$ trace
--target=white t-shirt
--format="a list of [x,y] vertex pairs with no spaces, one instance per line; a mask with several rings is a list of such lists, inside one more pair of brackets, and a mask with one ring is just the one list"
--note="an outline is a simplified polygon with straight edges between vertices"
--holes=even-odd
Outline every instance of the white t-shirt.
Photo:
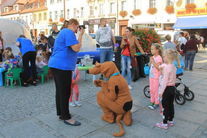
[[188,40],[184,37],[180,37],[179,36],[178,41],[180,45],[184,44],[185,45],[187,41]]

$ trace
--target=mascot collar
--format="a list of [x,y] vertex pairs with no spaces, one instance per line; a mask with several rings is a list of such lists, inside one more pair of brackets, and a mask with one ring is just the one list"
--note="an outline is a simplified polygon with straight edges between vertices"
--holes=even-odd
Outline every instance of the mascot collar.
[[111,77],[116,76],[120,74],[120,72],[117,72],[113,74],[112,73]]

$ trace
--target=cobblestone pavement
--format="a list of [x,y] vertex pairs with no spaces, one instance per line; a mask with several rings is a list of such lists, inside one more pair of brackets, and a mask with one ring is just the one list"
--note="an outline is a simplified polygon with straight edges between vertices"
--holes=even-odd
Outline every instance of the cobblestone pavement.
[[[44,85],[33,86],[26,88],[19,87],[13,88],[8,88],[0,87],[0,137],[13,138],[51,138],[55,137],[64,138],[66,137],[71,138],[81,137],[82,138],[111,138],[113,132],[118,130],[118,127],[114,124],[108,124],[100,120],[101,112],[96,102],[96,92],[100,89],[93,86],[91,76],[87,76],[87,80],[81,80],[80,87],[82,107],[70,108],[73,117],[83,123],[80,127],[72,127],[66,125],[56,117],[55,104],[55,94],[54,89],[55,87],[53,81],[46,82]],[[144,86],[148,84],[148,78],[138,80],[137,82],[132,84],[133,88],[131,92],[134,101],[133,110],[133,125],[129,127],[125,127],[126,133],[124,137],[128,138],[147,137],[162,138],[171,137],[178,137],[182,138],[189,137],[200,137],[207,138],[207,86],[207,53],[203,51],[202,53],[197,54],[196,59],[195,68],[193,72],[185,72],[183,79],[185,82],[195,94],[195,99],[191,102],[186,102],[186,104],[182,106],[175,104],[175,119],[176,125],[168,130],[163,130],[153,127],[154,124],[162,119],[158,110],[154,111],[148,109],[147,106],[149,102],[149,99],[145,98],[142,91]]]

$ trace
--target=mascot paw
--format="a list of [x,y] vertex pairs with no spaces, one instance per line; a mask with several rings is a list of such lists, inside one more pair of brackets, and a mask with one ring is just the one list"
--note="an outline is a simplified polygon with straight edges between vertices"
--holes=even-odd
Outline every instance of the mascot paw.
[[104,116],[102,116],[102,120],[106,122],[111,124],[115,122],[113,121],[115,120],[107,118]]
[[125,113],[123,119],[123,121],[126,126],[130,126],[132,123],[132,113],[129,111]]
[[102,80],[95,80],[94,82],[95,86],[100,87],[102,86]]

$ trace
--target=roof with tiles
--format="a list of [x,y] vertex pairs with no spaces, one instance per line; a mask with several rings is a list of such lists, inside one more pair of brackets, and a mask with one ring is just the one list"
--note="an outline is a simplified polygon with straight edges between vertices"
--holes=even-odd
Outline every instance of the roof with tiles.
[[[16,0],[16,2],[14,2],[11,6],[15,4],[22,4],[24,5],[29,4],[36,3],[40,2],[41,4],[39,4],[42,6],[38,7],[35,7],[37,6],[30,8],[26,8],[20,11],[18,11],[12,10],[7,12],[3,12],[1,13],[2,16],[14,14],[19,13],[27,13],[40,11],[45,10],[47,10],[47,7],[44,6],[46,5],[41,3],[44,3],[46,0]],[[4,6],[2,4],[3,9],[2,7],[2,12],[3,10],[4,7],[7,7],[9,6],[8,3],[6,5],[5,2],[6,1],[9,1],[7,0],[6,0],[4,1],[2,2],[4,2]]]

